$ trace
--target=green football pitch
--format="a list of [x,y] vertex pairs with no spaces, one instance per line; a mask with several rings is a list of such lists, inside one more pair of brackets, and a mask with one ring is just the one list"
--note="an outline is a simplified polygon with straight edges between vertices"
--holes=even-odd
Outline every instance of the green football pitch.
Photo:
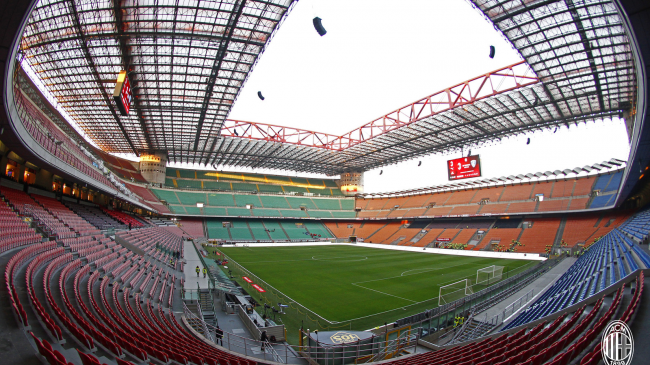
[[[475,282],[477,270],[493,265],[504,266],[503,278],[535,265],[536,261],[484,258],[412,252],[338,245],[283,247],[242,247],[218,248],[233,261],[228,265],[236,280],[258,301],[276,306],[280,302],[291,307],[286,309],[287,315],[281,316],[283,322],[289,327],[289,322],[300,323],[311,322],[312,331],[316,326],[326,329],[344,328],[364,330],[438,306],[439,287],[467,278]],[[267,291],[261,294],[241,278],[249,274],[254,282]]]

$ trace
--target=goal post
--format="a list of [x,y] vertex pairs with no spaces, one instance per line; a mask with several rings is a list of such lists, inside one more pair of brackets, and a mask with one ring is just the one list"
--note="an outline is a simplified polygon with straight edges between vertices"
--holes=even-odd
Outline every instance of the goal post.
[[471,285],[470,279],[463,279],[456,282],[449,284],[441,286],[439,290],[439,306],[449,303],[462,298],[473,293]]
[[502,279],[502,277],[504,266],[494,265],[477,270],[476,283],[475,285],[480,285],[486,287]]

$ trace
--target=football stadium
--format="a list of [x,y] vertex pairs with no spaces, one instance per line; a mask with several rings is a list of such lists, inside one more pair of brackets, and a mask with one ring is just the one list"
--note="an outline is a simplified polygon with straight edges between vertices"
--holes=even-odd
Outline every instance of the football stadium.
[[650,125],[646,125],[650,55],[650,6],[639,0],[452,0],[446,1],[202,0],[6,0],[2,3],[0,96],[0,270],[5,273],[0,295],[0,363],[7,364],[93,365],[434,364],[493,365],[645,365],[650,357],[650,289],[644,290],[650,270]]

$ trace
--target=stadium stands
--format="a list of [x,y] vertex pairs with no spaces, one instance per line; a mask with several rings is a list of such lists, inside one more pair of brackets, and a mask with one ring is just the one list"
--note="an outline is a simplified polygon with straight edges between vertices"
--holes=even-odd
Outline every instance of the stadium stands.
[[[466,216],[544,212],[561,212],[569,210],[579,210],[600,208],[613,204],[616,190],[620,182],[620,172],[610,174],[605,174],[598,177],[593,176],[576,179],[549,181],[533,181],[516,185],[471,189],[431,193],[419,195],[384,198],[372,198],[358,197],[354,206],[361,210],[357,216],[361,218],[382,218]],[[595,192],[600,185],[606,195],[592,198],[592,185]],[[612,185],[611,190],[604,190]]]

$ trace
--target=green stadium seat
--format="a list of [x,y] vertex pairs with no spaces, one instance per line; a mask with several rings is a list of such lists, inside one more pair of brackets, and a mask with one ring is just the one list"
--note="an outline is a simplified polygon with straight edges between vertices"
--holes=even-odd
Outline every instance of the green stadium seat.
[[342,209],[343,210],[349,210],[353,211],[355,208],[355,200],[353,199],[341,199],[340,202]]
[[175,185],[174,182],[175,179],[170,178],[166,178],[165,181],[165,186],[173,188],[177,186]]
[[232,189],[235,191],[257,191],[257,185],[255,184],[241,183],[233,182],[232,185]]
[[269,236],[263,227],[257,228],[250,227],[253,234],[253,238],[256,240],[269,240],[270,238]]
[[305,206],[309,209],[318,209],[318,208],[314,203],[311,198],[299,197],[288,197],[286,198],[292,208],[296,209],[300,209],[301,206]]
[[281,196],[267,196],[261,195],[259,198],[264,208],[291,208],[285,197]]
[[330,189],[331,195],[334,196],[344,196],[344,194],[339,190],[341,189],[338,188],[334,189]]
[[176,182],[179,188],[203,189],[201,188],[203,188],[200,180],[179,179],[177,179]]
[[187,214],[198,215],[202,215],[201,210],[202,209],[195,206],[186,206],[184,207],[187,213]]
[[168,204],[181,204],[176,195],[174,191],[155,189],[151,188],[152,192],[161,200],[165,200]]
[[168,167],[166,170],[166,175],[167,177],[171,177],[176,178],[177,176],[177,172],[176,174],[177,169]]
[[264,221],[263,223],[265,227],[270,231],[268,233],[272,240],[287,240],[288,238],[287,236],[278,222],[274,221]]
[[324,210],[341,210],[341,204],[339,203],[340,199],[319,199],[313,198],[312,200],[315,204],[317,208],[317,209]]
[[255,207],[261,207],[262,205],[258,196],[256,195],[240,195],[236,194],[235,193],[234,198],[236,205],[242,207],[248,205],[252,205]]
[[278,185],[261,184],[257,184],[258,188],[260,192],[275,193],[283,193],[282,187]]
[[282,217],[282,216],[278,210],[272,209],[252,209],[252,212],[253,216],[270,217]]
[[210,220],[209,218],[206,222],[206,226],[208,233],[209,238],[218,239],[230,240],[230,236],[227,229],[223,228],[222,221]]
[[198,171],[197,169],[196,174],[198,179],[217,180],[217,173],[214,171]]
[[290,184],[291,182],[290,178],[286,176],[269,175],[265,175],[266,179],[269,183],[285,185],[283,184]]
[[243,208],[227,208],[228,216],[251,216],[251,210]]
[[211,206],[235,206],[235,204],[234,199],[232,194],[225,194],[209,193],[207,194],[208,200],[208,204]]
[[204,189],[211,190],[221,190],[228,191],[232,190],[231,184],[229,182],[215,181],[205,181],[203,182],[204,186]]
[[230,231],[231,236],[233,240],[244,240],[248,241],[253,240],[253,238],[250,231],[248,227],[236,228],[233,227],[229,229]]
[[308,182],[310,186],[323,187],[327,187],[322,179],[307,179]]
[[289,239],[296,240],[301,240],[310,239],[309,235],[304,234],[307,232],[305,228],[296,227],[294,223],[288,223],[284,222],[286,223],[281,223],[282,226],[289,237]]
[[306,178],[292,177],[290,178],[293,184],[308,185],[310,184]]
[[353,211],[332,211],[331,213],[334,218],[356,218],[356,213]]
[[172,213],[177,214],[187,214],[183,206],[177,205],[169,205],[169,208]]
[[322,236],[319,238],[333,238],[329,231],[325,228],[321,222],[305,222],[304,224],[309,232],[313,234],[317,234]]
[[185,178],[194,179],[196,178],[196,172],[195,170],[179,169],[178,170],[181,178]]
[[281,213],[283,217],[307,217],[307,215],[305,211],[299,210],[280,210],[280,214]]
[[298,193],[305,193],[309,191],[306,188],[294,186],[283,186],[284,191],[287,193],[295,192]]
[[331,218],[333,217],[331,212],[323,210],[324,211],[318,210],[309,210],[308,213],[309,216],[313,218]]
[[204,215],[219,216],[227,216],[226,208],[205,207],[204,207],[203,209],[204,213]]
[[339,188],[335,181],[330,179],[323,179],[324,185],[328,187],[335,188],[338,190]]
[[176,194],[180,200],[181,204],[191,206],[196,206],[197,203],[207,203],[206,193],[194,193],[177,191]]

